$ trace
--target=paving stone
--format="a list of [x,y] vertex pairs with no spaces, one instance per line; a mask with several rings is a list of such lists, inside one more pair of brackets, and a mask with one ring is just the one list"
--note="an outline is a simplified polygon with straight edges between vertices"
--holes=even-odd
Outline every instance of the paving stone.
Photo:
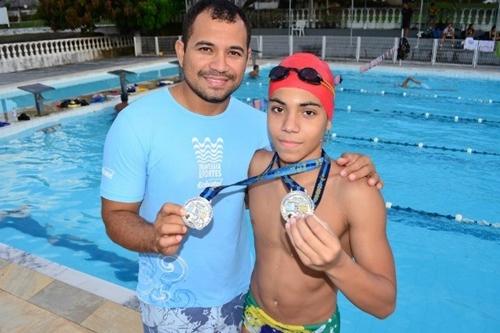
[[59,281],[55,281],[28,300],[30,302],[72,321],[80,323],[90,316],[104,301],[104,299],[77,288],[68,285]]
[[143,328],[141,318],[139,312],[126,308],[118,304],[107,301],[97,309],[91,316],[81,323],[81,325],[90,329],[98,333],[131,333],[142,332]]
[[30,269],[14,264],[9,264],[0,271],[0,288],[14,295],[26,300],[30,298],[53,281],[53,279]]
[[61,318],[47,311],[5,292],[0,291],[0,333],[43,333],[47,332],[54,333],[92,333],[92,331],[77,325],[63,318]]

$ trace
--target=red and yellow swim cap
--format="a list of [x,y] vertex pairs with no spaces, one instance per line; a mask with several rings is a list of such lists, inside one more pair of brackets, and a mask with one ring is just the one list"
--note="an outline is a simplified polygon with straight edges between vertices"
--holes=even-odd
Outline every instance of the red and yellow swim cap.
[[[332,119],[334,108],[335,90],[333,74],[328,64],[320,59],[316,56],[310,53],[296,53],[282,60],[279,65],[286,74],[281,78],[273,80],[272,74],[274,69],[270,72],[269,97],[278,89],[287,87],[303,89],[311,93],[319,99],[327,115],[328,119]],[[316,83],[310,82],[311,74],[316,71],[319,77]],[[314,71],[309,70],[306,77],[299,72],[305,68],[313,69]]]

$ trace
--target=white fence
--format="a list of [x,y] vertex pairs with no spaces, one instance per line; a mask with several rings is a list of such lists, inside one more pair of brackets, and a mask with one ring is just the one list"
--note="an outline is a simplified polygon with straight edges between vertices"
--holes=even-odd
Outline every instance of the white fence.
[[[373,60],[389,49],[399,44],[399,38],[389,37],[367,37],[319,36],[264,36],[252,36],[250,48],[258,51],[257,58],[280,58],[296,52],[312,52],[325,59],[332,60],[336,59],[363,62]],[[495,50],[487,52],[477,43],[476,48],[464,49],[465,42],[457,39],[454,43],[447,39],[441,46],[439,39],[424,39],[410,38],[411,51],[406,60],[410,61],[427,63],[433,65],[441,63],[449,63],[475,66],[484,65],[500,66],[500,57],[495,54]],[[171,36],[167,37],[134,37],[136,56],[148,55],[153,56],[175,56],[174,43],[181,36]],[[390,59],[384,61],[397,63],[396,55]],[[497,42],[496,48],[500,47],[500,42]]]
[[[307,21],[306,28],[312,28],[330,27],[343,28],[351,28],[376,29],[397,29],[401,27],[401,12],[400,8],[355,8],[352,10],[350,8],[337,11],[322,9],[314,9],[312,12],[307,9],[296,9],[292,11],[291,23],[301,19]],[[283,27],[287,26],[288,17],[282,23]]]
[[[353,8],[341,8],[337,9],[315,8],[313,10],[305,9],[293,9],[289,18],[288,10],[272,10],[254,11],[247,13],[253,25],[260,28],[286,28],[289,24],[299,20],[307,20],[306,28],[349,28],[362,29],[397,29],[401,28],[401,9],[397,7],[392,8]],[[440,16],[444,23],[451,21],[456,28],[464,29],[468,24],[473,23],[476,30],[488,31],[495,23],[497,9],[485,9],[467,8],[458,10],[451,10],[441,13]],[[415,9],[412,16],[411,25],[418,28],[419,24],[419,10]],[[427,28],[426,24],[429,20],[426,9],[423,10],[421,21],[423,29]]]
[[[351,10],[345,8],[342,12],[342,27],[351,28],[351,15],[352,15],[352,28],[375,29],[396,29],[401,28],[401,10],[397,8],[354,8],[351,14]],[[455,27],[464,28],[469,24],[473,23],[476,29],[487,31],[495,24],[496,16],[496,9],[463,9],[445,12],[442,16],[449,22],[453,22]],[[419,11],[414,9],[411,22],[413,26],[418,27],[419,21]],[[426,23],[428,19],[426,12],[424,10],[422,18],[422,29],[426,28]]]
[[104,57],[105,53],[110,51],[129,47],[133,47],[133,41],[131,37],[115,36],[117,37],[101,37],[79,38],[52,40],[48,40],[20,43],[0,44],[0,73],[14,72],[23,70],[61,65],[65,64],[82,62],[97,59]]

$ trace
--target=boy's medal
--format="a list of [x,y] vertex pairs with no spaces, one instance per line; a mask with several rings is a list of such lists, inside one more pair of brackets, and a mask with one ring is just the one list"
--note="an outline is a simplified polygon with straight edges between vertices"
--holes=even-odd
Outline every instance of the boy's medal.
[[226,188],[233,186],[248,186],[262,181],[275,179],[287,175],[300,173],[312,170],[324,164],[326,160],[322,157],[317,159],[305,161],[305,162],[294,164],[272,170],[272,166],[278,158],[276,154],[275,154],[269,167],[261,174],[229,185],[225,185],[214,187],[208,187],[204,189],[200,196],[190,199],[184,204],[184,209],[186,210],[186,214],[183,218],[184,223],[189,227],[195,229],[200,230],[207,226],[211,221],[213,217],[213,208],[210,202],[219,192]]
[[[292,179],[288,174],[281,177],[285,185],[290,191],[281,201],[280,210],[282,218],[286,221],[291,217],[303,215],[314,214],[314,211],[321,199],[331,166],[329,158],[323,150],[322,153],[322,157],[324,161],[319,172],[314,188],[312,198],[308,196],[303,187]],[[279,159],[277,161],[278,166],[280,166]]]
[[290,192],[282,199],[280,208],[282,217],[285,221],[292,217],[299,215],[306,215],[314,213],[314,203],[310,197],[304,192],[299,190],[294,190]]

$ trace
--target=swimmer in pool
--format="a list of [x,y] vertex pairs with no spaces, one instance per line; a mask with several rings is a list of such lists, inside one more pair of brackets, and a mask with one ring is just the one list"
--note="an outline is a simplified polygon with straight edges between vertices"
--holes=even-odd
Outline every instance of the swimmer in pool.
[[410,81],[411,82],[418,84],[416,85],[421,85],[421,82],[417,80],[411,76],[408,76],[401,84],[400,86],[403,88],[409,88]]

